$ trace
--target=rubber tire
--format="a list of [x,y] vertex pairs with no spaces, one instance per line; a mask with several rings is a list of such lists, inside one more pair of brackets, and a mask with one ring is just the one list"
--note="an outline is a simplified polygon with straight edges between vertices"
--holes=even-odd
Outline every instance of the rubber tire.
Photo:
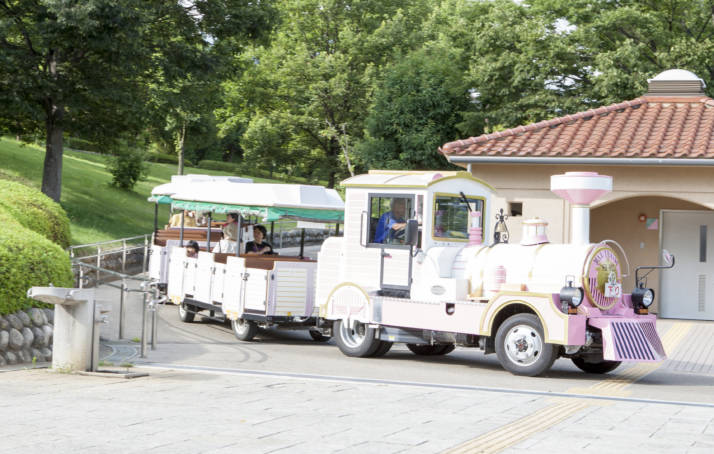
[[195,311],[195,307],[185,304],[187,303],[181,303],[178,307],[179,317],[182,322],[187,323],[193,323],[196,314],[193,312],[188,312],[188,310]]
[[574,357],[570,359],[578,368],[587,373],[599,374],[603,374],[608,373],[614,370],[621,365],[621,361],[611,361],[603,360],[597,363],[587,362],[581,357]]
[[455,348],[453,344],[436,344],[432,345],[426,344],[407,344],[407,348],[415,354],[421,356],[434,356],[446,354],[450,352]]
[[[500,326],[497,332],[495,342],[495,348],[499,361],[503,368],[515,375],[526,376],[538,376],[543,374],[549,370],[556,359],[557,359],[559,347],[555,345],[546,343],[543,328],[539,319],[535,314],[527,313],[520,313],[512,316],[505,320]],[[512,362],[509,358],[504,345],[505,337],[509,330],[517,325],[527,325],[537,331],[541,338],[543,346],[543,351],[539,353],[537,360],[532,364],[525,366]]]
[[441,355],[445,355],[454,351],[456,347],[455,346],[454,344],[445,344],[443,350],[438,354]]
[[385,341],[380,341],[380,345],[377,349],[371,356],[374,357],[381,357],[387,354],[393,345],[393,342]]
[[309,334],[312,339],[317,342],[325,342],[329,341],[331,337],[323,335],[322,333],[316,330],[309,330]]
[[232,329],[237,339],[243,341],[250,341],[254,338],[257,333],[258,328],[256,322],[241,319],[231,320]]
[[363,341],[356,347],[349,346],[342,337],[341,332],[341,328],[342,320],[335,320],[333,327],[333,336],[337,345],[341,352],[347,356],[354,357],[369,357],[373,355],[381,345],[381,341],[376,338],[376,330],[365,326],[365,333]]

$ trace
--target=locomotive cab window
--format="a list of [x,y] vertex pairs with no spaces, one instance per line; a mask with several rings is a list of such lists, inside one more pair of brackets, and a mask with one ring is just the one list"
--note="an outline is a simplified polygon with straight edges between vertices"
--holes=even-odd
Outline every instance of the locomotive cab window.
[[480,223],[480,227],[483,227],[484,199],[480,197],[468,196],[463,196],[459,194],[440,194],[438,193],[434,195],[433,226],[433,230],[432,234],[434,239],[445,241],[467,241],[470,224],[470,211],[481,212]]
[[407,220],[415,218],[414,197],[410,195],[404,196],[389,194],[383,194],[379,195],[370,195],[369,202],[368,242],[373,246],[392,245],[394,248],[405,244],[405,239],[406,224]]

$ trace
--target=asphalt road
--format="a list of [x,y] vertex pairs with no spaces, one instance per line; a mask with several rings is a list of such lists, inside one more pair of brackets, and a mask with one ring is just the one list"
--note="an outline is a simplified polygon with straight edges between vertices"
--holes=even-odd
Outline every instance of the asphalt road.
[[261,330],[253,342],[241,342],[234,338],[230,325],[196,317],[195,323],[184,323],[179,320],[176,305],[161,306],[156,350],[150,351],[146,360],[136,361],[164,365],[181,365],[185,367],[213,368],[274,374],[301,374],[363,380],[428,383],[446,387],[459,386],[494,388],[517,393],[535,392],[576,394],[624,399],[649,399],[666,401],[714,404],[714,367],[711,363],[714,340],[714,324],[678,321],[660,321],[658,329],[663,337],[670,358],[665,362],[654,364],[624,364],[609,375],[584,374],[567,359],[558,359],[547,375],[535,378],[514,376],[502,369],[495,355],[484,355],[480,350],[460,347],[448,355],[439,357],[419,357],[397,343],[383,358],[354,358],[343,356],[332,340],[326,343],[313,341],[305,331]]

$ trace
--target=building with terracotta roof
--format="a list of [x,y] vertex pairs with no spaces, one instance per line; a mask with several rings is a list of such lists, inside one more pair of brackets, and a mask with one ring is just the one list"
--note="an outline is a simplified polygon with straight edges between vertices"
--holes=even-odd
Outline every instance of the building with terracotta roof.
[[704,94],[705,82],[691,72],[677,69],[663,72],[649,81],[648,92],[639,98],[575,114],[444,144],[440,150],[451,163],[465,167],[475,176],[490,182],[499,192],[498,206],[511,215],[508,222],[512,241],[519,241],[522,220],[538,216],[548,221],[551,242],[568,242],[571,232],[569,203],[550,192],[550,176],[567,171],[592,171],[613,176],[613,191],[595,203],[591,212],[590,241],[613,239],[623,246],[631,263],[631,272],[624,285],[631,289],[634,285],[634,266],[659,264],[660,250],[667,249],[677,256],[677,266],[649,279],[648,285],[657,290],[659,303],[655,310],[665,317],[714,320],[714,248],[714,194],[714,100]]

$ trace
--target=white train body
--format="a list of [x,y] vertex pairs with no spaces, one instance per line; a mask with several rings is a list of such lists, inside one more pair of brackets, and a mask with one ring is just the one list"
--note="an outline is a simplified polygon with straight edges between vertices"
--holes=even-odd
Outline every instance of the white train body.
[[[664,352],[655,330],[655,317],[642,308],[633,305],[629,295],[622,295],[622,273],[619,254],[607,243],[549,244],[538,221],[538,233],[529,244],[484,244],[492,236],[489,222],[480,225],[484,245],[474,237],[474,223],[467,227],[469,211],[480,211],[482,220],[492,220],[491,199],[494,189],[465,172],[396,172],[378,171],[348,179],[344,183],[346,190],[344,238],[332,238],[325,242],[318,257],[316,300],[320,306],[320,316],[334,321],[338,344],[347,355],[372,356],[363,341],[375,343],[403,342],[433,347],[422,351],[436,351],[436,346],[456,343],[484,348],[487,352],[495,350],[505,367],[515,373],[533,375],[547,370],[518,357],[530,353],[521,334],[530,324],[534,334],[542,332],[535,356],[553,347],[553,355],[573,357],[576,363],[586,361],[585,369],[627,361],[657,361],[664,358]],[[418,221],[418,244],[413,246],[381,240],[375,220],[393,216],[384,209],[406,204],[408,212],[404,217]],[[567,285],[583,289],[584,297],[569,304],[560,294],[570,295]],[[506,346],[499,351],[500,328],[508,327],[501,340]],[[510,355],[511,366],[503,361]]]

